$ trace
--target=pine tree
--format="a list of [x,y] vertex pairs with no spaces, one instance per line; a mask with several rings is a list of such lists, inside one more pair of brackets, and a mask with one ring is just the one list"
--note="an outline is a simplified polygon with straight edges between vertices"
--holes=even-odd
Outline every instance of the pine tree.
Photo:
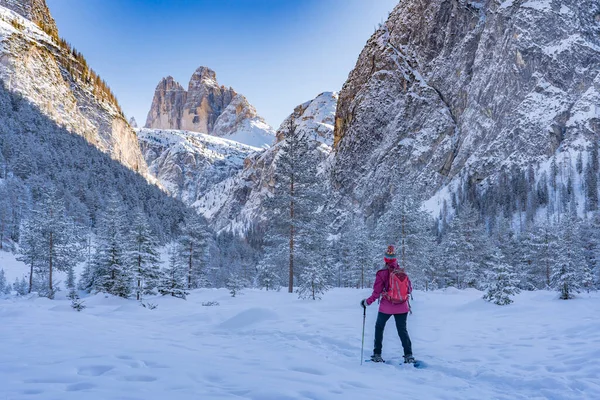
[[230,272],[228,278],[227,278],[225,287],[228,289],[232,297],[234,297],[238,294],[240,294],[242,290],[245,286],[243,279],[240,278],[239,275],[233,272]]
[[577,215],[569,214],[563,221],[562,231],[559,237],[557,252],[552,271],[551,283],[553,288],[560,292],[560,298],[565,300],[573,298],[575,293],[580,292],[581,287],[582,269],[585,264],[582,247],[577,230]]
[[511,296],[519,293],[518,284],[518,280],[513,270],[512,266],[504,262],[503,257],[499,249],[495,248],[486,261],[487,279],[487,289],[483,298],[498,305],[507,305],[513,302]]
[[77,292],[76,288],[75,275],[73,266],[71,265],[68,270],[67,281],[67,288],[69,291],[68,297],[71,301],[71,307],[77,311],[81,311],[86,308],[86,307],[81,300]]
[[542,277],[541,275],[541,280],[544,284],[544,288],[549,289],[552,287],[552,277],[554,266],[561,250],[559,244],[559,237],[557,227],[548,220],[540,227],[539,237],[541,240],[541,245],[538,245],[538,256],[537,258],[540,266]]
[[391,195],[392,199],[389,208],[376,225],[380,228],[382,243],[397,244],[398,258],[399,265],[409,273],[416,286],[426,286],[423,271],[432,261],[430,256],[434,245],[434,238],[430,229],[433,225],[433,220],[429,214],[422,206],[422,200],[417,194],[417,189],[401,181]]
[[520,288],[527,290],[541,289],[548,287],[546,269],[545,263],[551,263],[551,259],[545,258],[548,251],[544,231],[538,226],[533,226],[521,235],[519,239],[515,261],[518,271],[517,276],[520,282]]
[[206,225],[200,216],[194,214],[187,217],[182,230],[182,234],[179,239],[178,244],[178,253],[181,263],[187,266],[187,289],[191,289],[208,286],[205,255],[206,254],[208,235]]
[[157,249],[158,243],[151,231],[150,227],[144,214],[139,209],[135,214],[132,226],[128,236],[128,250],[127,255],[129,267],[133,273],[136,287],[136,299],[142,301],[142,295],[152,295],[156,294],[156,289],[159,283],[160,273],[160,261]]
[[598,145],[594,142],[590,156],[585,168],[586,208],[587,211],[594,211],[598,209],[598,178],[599,164]]
[[168,266],[163,272],[158,290],[161,295],[169,295],[180,298],[185,299],[189,293],[185,290],[187,286],[187,272],[185,264],[181,263],[177,253],[175,245],[170,245],[169,252]]
[[[344,229],[347,233],[344,237],[348,239],[347,248],[342,247],[341,250],[346,252],[348,256],[341,265],[342,273],[346,275],[346,279],[350,279],[352,286],[359,288],[364,288],[370,286],[368,281],[374,273],[373,268],[374,254],[378,249],[378,240],[374,239],[361,217],[354,217]],[[337,253],[339,249],[333,249],[335,256],[339,256]],[[381,260],[381,257],[376,257],[377,261]],[[380,255],[378,251],[376,255]]]
[[34,275],[36,267],[41,263],[41,259],[43,258],[41,241],[41,234],[38,226],[33,217],[34,214],[27,219],[22,223],[18,255],[16,258],[17,260],[25,263],[29,268],[29,274],[28,293],[32,293],[33,287]]
[[94,279],[95,279],[94,267],[92,255],[92,233],[91,228],[87,233],[83,252],[85,253],[85,262],[82,273],[80,278],[78,287],[80,290],[84,290],[89,293],[94,289],[95,285]]
[[15,282],[13,284],[13,290],[16,291],[17,295],[19,296],[23,296],[29,293],[29,284],[25,278],[25,277],[20,278],[22,279],[15,278]]
[[[37,206],[32,209],[30,219],[25,226],[22,255],[20,259],[27,262],[33,273],[33,266],[36,265],[37,271],[42,276],[47,277],[47,289],[41,293],[50,298],[54,297],[55,289],[53,285],[53,275],[55,271],[68,271],[69,267],[78,262],[80,258],[80,243],[78,231],[73,221],[67,217],[63,199],[58,196],[56,189],[50,188],[40,201]],[[32,277],[30,282],[34,283]]]
[[126,261],[126,249],[124,237],[125,237],[124,231],[125,215],[118,199],[116,195],[112,195],[107,203],[106,208],[99,221],[97,238],[96,251],[93,257],[94,272],[93,276],[94,288],[95,292],[103,292],[126,298],[130,296],[132,288],[133,274],[130,267]]
[[[329,251],[327,228],[328,217],[322,216],[318,219],[325,225],[320,227],[314,224],[310,227],[304,227],[303,234],[299,236],[300,240],[298,246],[307,257],[302,257],[303,266],[301,274],[299,278],[298,294],[300,299],[305,299],[309,298],[313,300],[320,299],[325,292],[330,289],[329,283],[333,272],[332,263]],[[320,214],[324,214],[322,210]]]
[[281,279],[277,272],[277,264],[273,262],[269,255],[266,255],[259,263],[257,266],[257,283],[259,287],[264,288],[268,291],[269,290],[279,290],[281,287],[280,283]]
[[478,218],[477,211],[471,206],[464,206],[451,222],[449,227],[449,231],[442,244],[443,248],[443,256],[446,261],[446,277],[447,284],[460,288],[464,286],[475,287],[479,285],[483,275],[482,262],[490,246],[489,242],[489,238],[483,226],[478,223]]
[[11,290],[11,285],[7,283],[6,277],[5,274],[4,269],[0,269],[0,294],[9,294]]
[[596,286],[600,286],[600,211],[594,211],[589,219],[585,221],[581,228],[581,239],[583,247],[584,255],[586,262],[586,267],[591,275],[592,281],[592,287]]
[[301,268],[306,265],[306,257],[310,255],[297,246],[301,243],[307,243],[309,239],[302,239],[303,235],[308,236],[311,230],[318,222],[315,211],[323,204],[322,200],[324,191],[319,182],[316,157],[313,153],[316,143],[312,143],[308,137],[297,130],[292,116],[289,121],[284,140],[280,142],[275,162],[276,167],[274,175],[275,184],[272,195],[266,202],[266,206],[270,211],[266,251],[272,253],[280,253],[282,246],[286,245],[288,260],[288,292],[293,293],[294,278],[302,274]]

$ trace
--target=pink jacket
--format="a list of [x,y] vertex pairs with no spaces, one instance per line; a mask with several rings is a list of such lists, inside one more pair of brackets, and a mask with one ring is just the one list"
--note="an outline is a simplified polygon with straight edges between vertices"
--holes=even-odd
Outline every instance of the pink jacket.
[[[382,269],[377,272],[372,294],[366,301],[369,306],[380,297],[385,290],[386,292],[389,279],[389,271],[387,266],[386,268]],[[400,304],[396,304],[392,303],[382,296],[379,308],[379,312],[387,314],[401,314],[408,313],[410,310],[408,301]],[[412,284],[409,278],[408,281],[409,293],[412,293]]]

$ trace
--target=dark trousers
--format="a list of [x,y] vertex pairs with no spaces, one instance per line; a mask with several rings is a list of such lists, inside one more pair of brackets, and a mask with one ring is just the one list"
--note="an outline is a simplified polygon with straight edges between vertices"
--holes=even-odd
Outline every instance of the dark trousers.
[[[412,355],[412,346],[406,326],[408,312],[403,314],[393,314],[394,317],[398,334],[402,343],[405,356]],[[393,315],[379,312],[378,315],[375,327],[375,341],[374,354],[378,354],[381,355],[382,349],[383,334],[385,326],[388,320]]]

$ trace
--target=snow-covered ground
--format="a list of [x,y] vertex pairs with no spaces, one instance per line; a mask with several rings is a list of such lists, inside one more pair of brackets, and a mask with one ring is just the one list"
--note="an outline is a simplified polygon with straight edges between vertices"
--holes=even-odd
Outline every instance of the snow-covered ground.
[[[362,313],[359,302],[370,290],[336,289],[328,292],[320,302],[298,300],[295,294],[249,290],[235,298],[230,297],[227,290],[195,290],[186,301],[167,297],[149,299],[159,307],[151,311],[141,307],[134,301],[96,295],[85,299],[88,308],[79,313],[72,310],[67,300],[27,299],[0,299],[0,399],[144,399],[258,399],[262,400],[309,399],[371,399],[380,397],[418,399],[600,399],[600,294],[583,294],[573,301],[561,301],[551,292],[521,293],[513,305],[501,307],[482,301],[480,291],[453,291],[415,292],[409,324],[415,355],[429,364],[427,369],[371,363],[360,364]],[[385,331],[384,357],[399,360],[403,354],[391,320]],[[367,309],[365,357],[370,354],[377,308],[373,305]],[[219,306],[202,306],[208,301],[218,301]]]

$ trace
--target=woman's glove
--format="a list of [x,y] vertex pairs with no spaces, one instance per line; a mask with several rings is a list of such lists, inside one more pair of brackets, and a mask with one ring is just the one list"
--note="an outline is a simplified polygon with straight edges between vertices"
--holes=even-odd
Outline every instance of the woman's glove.
[[363,308],[366,308],[368,305],[366,301],[366,299],[362,299],[360,303]]

